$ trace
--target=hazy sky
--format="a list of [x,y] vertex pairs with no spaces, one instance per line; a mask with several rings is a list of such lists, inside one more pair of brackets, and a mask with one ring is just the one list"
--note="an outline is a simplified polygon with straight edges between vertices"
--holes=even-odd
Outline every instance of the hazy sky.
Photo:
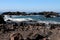
[[28,11],[26,12],[31,11],[58,11],[59,13],[60,9],[60,0],[0,0],[0,11]]

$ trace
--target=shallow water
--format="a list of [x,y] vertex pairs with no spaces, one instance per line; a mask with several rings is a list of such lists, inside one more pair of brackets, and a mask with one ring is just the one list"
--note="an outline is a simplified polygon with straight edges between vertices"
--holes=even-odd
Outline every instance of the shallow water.
[[40,21],[51,21],[60,22],[60,17],[48,18],[47,18],[42,15],[35,15],[37,16],[31,15],[33,16],[12,16],[12,18],[32,18],[33,20]]

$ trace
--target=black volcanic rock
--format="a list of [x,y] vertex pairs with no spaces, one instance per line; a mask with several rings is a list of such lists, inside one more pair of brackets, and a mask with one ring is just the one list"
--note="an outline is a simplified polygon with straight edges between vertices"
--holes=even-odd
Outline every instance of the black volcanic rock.
[[0,24],[5,23],[5,22],[2,15],[0,15]]
[[5,12],[1,14],[4,15],[25,15],[23,16],[28,15],[43,15],[48,18],[49,17],[55,17],[53,16],[57,17],[60,17],[59,13],[55,12],[37,12],[39,13],[35,12],[28,13],[24,12],[20,12],[19,11],[15,12]]
[[1,14],[3,15],[26,15],[26,12],[20,12],[16,11],[18,12],[5,12]]

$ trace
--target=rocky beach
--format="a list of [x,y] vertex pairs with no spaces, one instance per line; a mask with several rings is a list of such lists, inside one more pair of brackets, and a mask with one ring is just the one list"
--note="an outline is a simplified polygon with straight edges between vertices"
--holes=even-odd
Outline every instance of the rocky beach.
[[9,24],[0,24],[0,40],[38,40],[36,39],[41,40],[59,40],[60,39],[59,35],[60,37],[60,24],[58,25],[53,24],[53,27],[51,23],[50,26],[45,26],[45,24],[43,23],[37,23],[31,24],[27,24],[23,22],[22,21],[19,25],[15,24],[7,23]]
[[[0,20],[0,40],[59,40],[60,39],[60,23],[57,17],[58,23],[55,18],[55,21],[53,20],[52,22],[51,20],[54,19],[55,17],[50,20],[49,22],[47,19],[45,19],[43,16],[42,18],[44,18],[44,20],[47,20],[47,21],[42,21],[37,19],[39,19],[39,17],[42,17],[37,15],[33,15],[33,17],[31,18],[32,15],[27,15],[27,17],[26,17],[26,15],[23,16],[16,15],[14,16],[14,15],[13,16],[9,14],[9,15],[5,14],[4,15],[0,15],[0,18],[1,20]],[[32,19],[35,17],[37,20]],[[21,20],[20,20],[20,17],[21,17]],[[23,20],[22,18],[24,18]],[[17,17],[19,17],[17,18]],[[7,15],[7,16],[6,15]],[[36,16],[36,17],[35,16]],[[27,17],[28,17],[28,18]],[[30,18],[29,18],[30,17]],[[50,18],[50,17],[49,18]],[[40,19],[41,19],[41,18]]]

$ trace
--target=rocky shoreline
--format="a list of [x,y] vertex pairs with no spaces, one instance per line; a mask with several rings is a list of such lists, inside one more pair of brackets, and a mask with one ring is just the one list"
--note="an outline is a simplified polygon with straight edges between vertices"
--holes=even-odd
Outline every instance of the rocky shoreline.
[[0,15],[22,15],[23,16],[30,15],[28,16],[33,15],[43,15],[48,18],[59,17],[60,17],[59,13],[51,11],[52,12],[47,11],[46,13],[46,11],[40,12],[32,12],[28,13],[26,12],[22,12],[16,11],[18,12],[4,12]]
[[[41,24],[37,23],[39,24],[28,24],[30,25],[26,24],[25,24],[21,22],[20,24],[15,24],[17,23],[14,24],[10,23],[4,24],[0,24],[0,40],[14,40],[18,39],[16,40],[23,40],[21,39],[26,40],[36,40],[38,37],[39,39],[38,40],[40,39],[41,40],[59,40],[60,39],[59,35],[60,37],[60,23],[59,25],[55,24],[49,24],[52,25],[47,27],[47,25],[46,27],[44,23],[39,23]],[[23,24],[23,25],[22,26],[22,24]],[[18,36],[19,35],[21,36]],[[15,39],[15,38],[16,38],[16,39]]]
[[[46,25],[45,23],[38,23],[40,22],[37,23],[36,21],[32,22],[34,21],[30,21],[30,23],[23,21],[25,22],[5,22],[3,18],[4,17],[2,16],[6,14],[1,14],[3,15],[0,15],[0,40],[60,40],[60,24],[51,24],[51,23]],[[9,14],[7,15],[11,15],[11,13],[11,12],[7,12],[6,15]],[[47,15],[54,15],[54,14],[48,13],[47,11],[48,14]],[[16,16],[17,12],[16,14],[14,11],[12,14],[14,14],[15,13]],[[20,14],[20,12],[18,12],[19,16]],[[36,13],[33,14],[36,15]],[[26,14],[21,14],[24,15]],[[44,11],[43,13],[45,13]],[[30,13],[29,15],[31,15]],[[41,13],[40,15],[42,15]],[[56,15],[57,14],[55,14],[55,15]],[[47,16],[48,17],[50,16]],[[45,16],[46,16],[46,15],[45,15]]]

